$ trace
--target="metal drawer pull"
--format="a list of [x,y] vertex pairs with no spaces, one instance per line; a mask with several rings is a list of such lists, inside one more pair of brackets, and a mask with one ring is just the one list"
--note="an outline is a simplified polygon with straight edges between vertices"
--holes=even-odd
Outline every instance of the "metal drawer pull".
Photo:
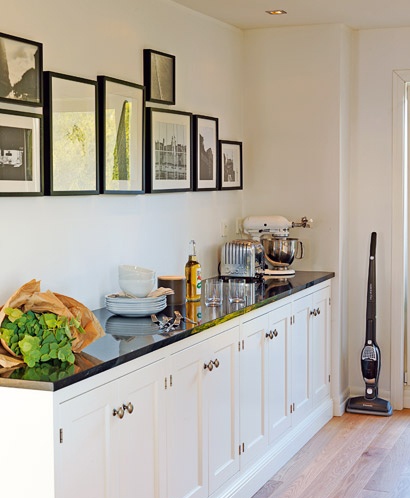
[[209,369],[207,370],[212,371],[214,366],[216,367],[214,368],[218,368],[220,364],[219,360],[216,358],[214,361],[210,360],[210,362],[208,364],[204,363],[204,369]]
[[273,332],[274,337],[277,337],[278,335],[278,331],[275,329]]
[[270,332],[265,334],[266,338],[274,339],[273,338],[273,333],[271,330]]
[[124,416],[125,412],[123,407],[121,407],[117,410],[118,409],[113,409],[113,416],[118,416],[121,420]]
[[123,404],[123,409],[128,411],[129,415],[130,414],[133,412],[134,408],[133,404],[130,401],[127,405]]

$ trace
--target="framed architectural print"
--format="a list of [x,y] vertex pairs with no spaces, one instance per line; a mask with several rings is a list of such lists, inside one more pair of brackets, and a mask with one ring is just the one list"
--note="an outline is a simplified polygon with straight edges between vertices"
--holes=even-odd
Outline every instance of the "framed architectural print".
[[218,187],[219,177],[218,124],[218,119],[206,116],[195,115],[193,119],[194,137],[194,190],[216,190]]
[[42,131],[42,115],[7,110],[0,110],[0,195],[7,196],[28,196],[43,195],[43,190]]
[[174,105],[176,101],[175,94],[175,56],[161,52],[149,49],[144,49],[143,55],[144,75],[144,84],[146,88],[147,96],[147,101],[157,103]]
[[101,170],[100,174],[101,192],[109,194],[135,194],[144,193],[144,172],[145,128],[145,87],[136,84],[103,76],[97,78],[98,84],[99,106],[99,130]]
[[243,176],[242,153],[242,142],[226,141],[220,140],[220,190],[226,190],[243,189]]
[[192,168],[192,128],[191,123],[192,117],[190,113],[165,109],[147,108],[147,154],[146,187],[148,192],[158,192],[187,191],[192,190],[193,185]]
[[17,103],[32,106],[42,106],[43,102],[43,47],[41,43],[36,42],[3,33],[0,33],[0,101],[12,103]]
[[46,193],[50,195],[67,195],[98,194],[99,190],[97,110],[97,81],[57,73],[45,72],[44,82],[45,98],[44,108],[45,134],[45,185]]

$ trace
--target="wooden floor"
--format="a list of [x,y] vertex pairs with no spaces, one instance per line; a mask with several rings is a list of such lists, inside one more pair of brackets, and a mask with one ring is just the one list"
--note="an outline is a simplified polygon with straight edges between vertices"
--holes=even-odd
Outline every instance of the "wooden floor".
[[335,417],[277,473],[255,494],[252,498],[374,498],[410,498],[410,410],[394,411],[391,417],[360,415],[347,413],[340,417]]

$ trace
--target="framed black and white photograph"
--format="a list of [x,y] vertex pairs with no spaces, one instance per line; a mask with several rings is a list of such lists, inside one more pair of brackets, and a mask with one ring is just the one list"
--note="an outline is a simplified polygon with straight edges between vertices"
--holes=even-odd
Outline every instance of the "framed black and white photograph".
[[73,195],[98,194],[99,190],[97,108],[97,81],[51,72],[45,72],[44,82],[45,98],[44,106],[45,136],[45,183],[46,193],[50,195]]
[[26,113],[8,110],[0,110],[0,196],[29,196],[42,195],[43,191],[42,130],[42,115]]
[[176,101],[175,92],[175,70],[176,60],[175,56],[154,50],[148,49],[144,49],[143,54],[144,78],[144,84],[147,92],[146,99],[150,102],[165,104],[174,105]]
[[242,152],[242,142],[220,140],[220,190],[226,190],[243,189],[243,175]]
[[145,124],[145,90],[143,86],[132,83],[99,75],[98,79],[99,109],[99,118],[100,160],[102,168],[100,176],[102,193],[135,194],[144,193],[144,176]]
[[193,189],[192,162],[192,117],[191,113],[166,109],[147,108],[147,154],[146,187],[148,192],[188,191]]
[[36,42],[3,33],[0,33],[0,101],[35,106],[41,106],[43,102],[43,88],[42,84],[43,72],[43,47],[41,43]]
[[216,190],[218,187],[219,174],[218,131],[218,118],[211,117],[207,116],[195,115],[193,123],[194,133],[194,190]]

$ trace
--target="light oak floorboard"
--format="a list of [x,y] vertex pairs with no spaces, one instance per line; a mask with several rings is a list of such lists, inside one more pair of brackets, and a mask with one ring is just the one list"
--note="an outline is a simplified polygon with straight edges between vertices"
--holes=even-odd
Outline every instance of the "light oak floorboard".
[[316,435],[251,498],[406,498],[410,498],[410,410],[394,411],[393,416],[387,417],[346,413],[341,417],[335,417]]

